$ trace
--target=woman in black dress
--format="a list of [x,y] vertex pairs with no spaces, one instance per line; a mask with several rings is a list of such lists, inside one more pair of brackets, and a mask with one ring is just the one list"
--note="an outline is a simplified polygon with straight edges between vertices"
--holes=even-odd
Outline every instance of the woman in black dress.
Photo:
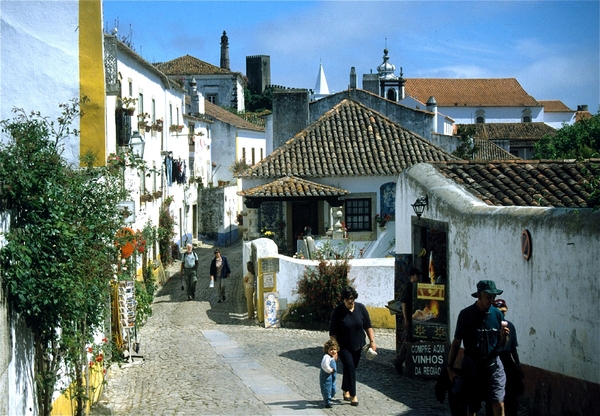
[[372,348],[375,352],[377,348],[374,339],[374,333],[368,312],[364,305],[355,301],[359,295],[353,287],[347,286],[342,291],[341,295],[342,299],[342,303],[335,308],[332,314],[330,326],[330,337],[338,342],[340,349],[338,354],[343,366],[343,376],[342,383],[343,399],[351,402],[351,406],[358,406],[358,399],[356,395],[356,371],[360,358],[362,348],[366,345],[365,336],[365,331],[367,333],[370,348]]

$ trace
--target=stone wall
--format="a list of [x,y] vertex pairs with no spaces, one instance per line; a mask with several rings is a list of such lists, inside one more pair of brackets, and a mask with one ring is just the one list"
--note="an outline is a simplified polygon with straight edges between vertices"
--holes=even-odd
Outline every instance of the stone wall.
[[309,120],[308,90],[304,89],[295,89],[293,90],[275,90],[273,96],[273,148],[275,149],[281,146],[288,140],[294,137],[294,135],[308,126]]

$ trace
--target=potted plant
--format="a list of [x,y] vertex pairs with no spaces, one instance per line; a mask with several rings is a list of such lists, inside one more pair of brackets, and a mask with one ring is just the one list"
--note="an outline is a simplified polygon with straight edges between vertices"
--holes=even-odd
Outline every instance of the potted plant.
[[158,189],[160,190],[156,190],[152,195],[153,195],[155,199],[157,199],[161,197],[162,197],[162,190]]
[[184,127],[183,125],[178,125],[174,124],[170,126],[170,132],[178,132],[178,133],[182,131]]
[[128,97],[124,97],[119,99],[119,103],[122,109],[129,115],[133,115],[135,111],[135,106],[137,102],[137,98]]
[[387,222],[391,220],[391,216],[388,214],[383,215],[377,214],[376,213],[375,220],[380,228],[385,228]]
[[151,126],[152,130],[154,130],[158,132],[162,132],[163,126],[163,120],[161,119],[156,119],[154,123]]
[[138,125],[141,127],[145,127],[149,125],[150,118],[150,114],[146,113],[141,113],[137,115],[138,121]]
[[140,201],[143,202],[149,202],[153,200],[153,195],[151,194],[147,191],[145,191],[140,197]]

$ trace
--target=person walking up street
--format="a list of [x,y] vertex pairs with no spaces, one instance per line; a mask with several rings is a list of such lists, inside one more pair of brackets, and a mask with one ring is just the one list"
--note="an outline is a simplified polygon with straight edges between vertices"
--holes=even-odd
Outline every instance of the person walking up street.
[[226,257],[222,256],[221,255],[220,251],[217,247],[214,251],[215,256],[211,262],[210,269],[210,274],[211,280],[214,280],[215,284],[215,289],[217,292],[218,303],[225,302],[226,298],[226,280],[229,276],[231,271]]
[[197,255],[193,251],[193,245],[188,243],[186,246],[186,250],[183,254],[181,260],[181,265],[180,274],[181,278],[185,281],[186,291],[188,300],[195,299],[195,293],[197,281],[197,269],[199,264]]
[[370,347],[375,352],[377,348],[374,338],[374,333],[368,312],[364,305],[355,301],[358,296],[357,290],[350,286],[346,286],[341,293],[342,303],[335,308],[332,314],[329,333],[332,340],[336,340],[340,349],[338,354],[343,366],[343,374],[342,383],[343,399],[351,402],[351,406],[358,406],[359,402],[356,393],[356,369],[360,361],[361,351],[365,345],[365,331],[368,337]]
[[336,393],[336,377],[337,367],[336,362],[337,360],[339,347],[336,341],[329,339],[324,345],[324,355],[321,362],[321,367],[319,377],[320,387],[323,399],[323,404],[325,408],[331,408],[332,404],[331,402]]
[[499,348],[507,344],[510,332],[502,313],[492,305],[496,295],[503,294],[502,290],[497,289],[494,280],[482,280],[477,283],[477,292],[471,294],[478,299],[474,304],[462,310],[459,314],[456,326],[454,338],[450,350],[448,360],[448,372],[451,383],[457,375],[454,370],[454,366],[461,344],[464,343],[464,356],[461,364],[463,381],[462,386],[466,391],[468,414],[474,416],[481,408],[481,401],[489,401],[492,405],[495,416],[504,416],[504,401],[506,378],[503,366],[498,354]]

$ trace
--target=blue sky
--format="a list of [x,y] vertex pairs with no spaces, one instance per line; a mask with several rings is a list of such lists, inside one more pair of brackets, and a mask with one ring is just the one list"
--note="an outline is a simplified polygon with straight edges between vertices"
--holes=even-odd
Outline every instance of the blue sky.
[[110,30],[118,22],[119,36],[130,36],[136,51],[150,62],[167,61],[186,54],[218,66],[220,62],[220,36],[225,29],[229,38],[231,71],[245,73],[245,57],[252,55],[269,55],[271,60],[271,80],[273,84],[297,88],[314,88],[321,62],[331,92],[342,91],[348,87],[350,68],[355,66],[360,87],[363,73],[376,72],[387,44],[391,63],[402,69],[405,78],[516,78],[528,93],[538,100],[561,100],[574,111],[579,104],[587,104],[592,114],[598,111],[600,91],[600,65],[599,60],[600,14],[598,1],[336,1],[142,1],[103,0],[105,26]]

